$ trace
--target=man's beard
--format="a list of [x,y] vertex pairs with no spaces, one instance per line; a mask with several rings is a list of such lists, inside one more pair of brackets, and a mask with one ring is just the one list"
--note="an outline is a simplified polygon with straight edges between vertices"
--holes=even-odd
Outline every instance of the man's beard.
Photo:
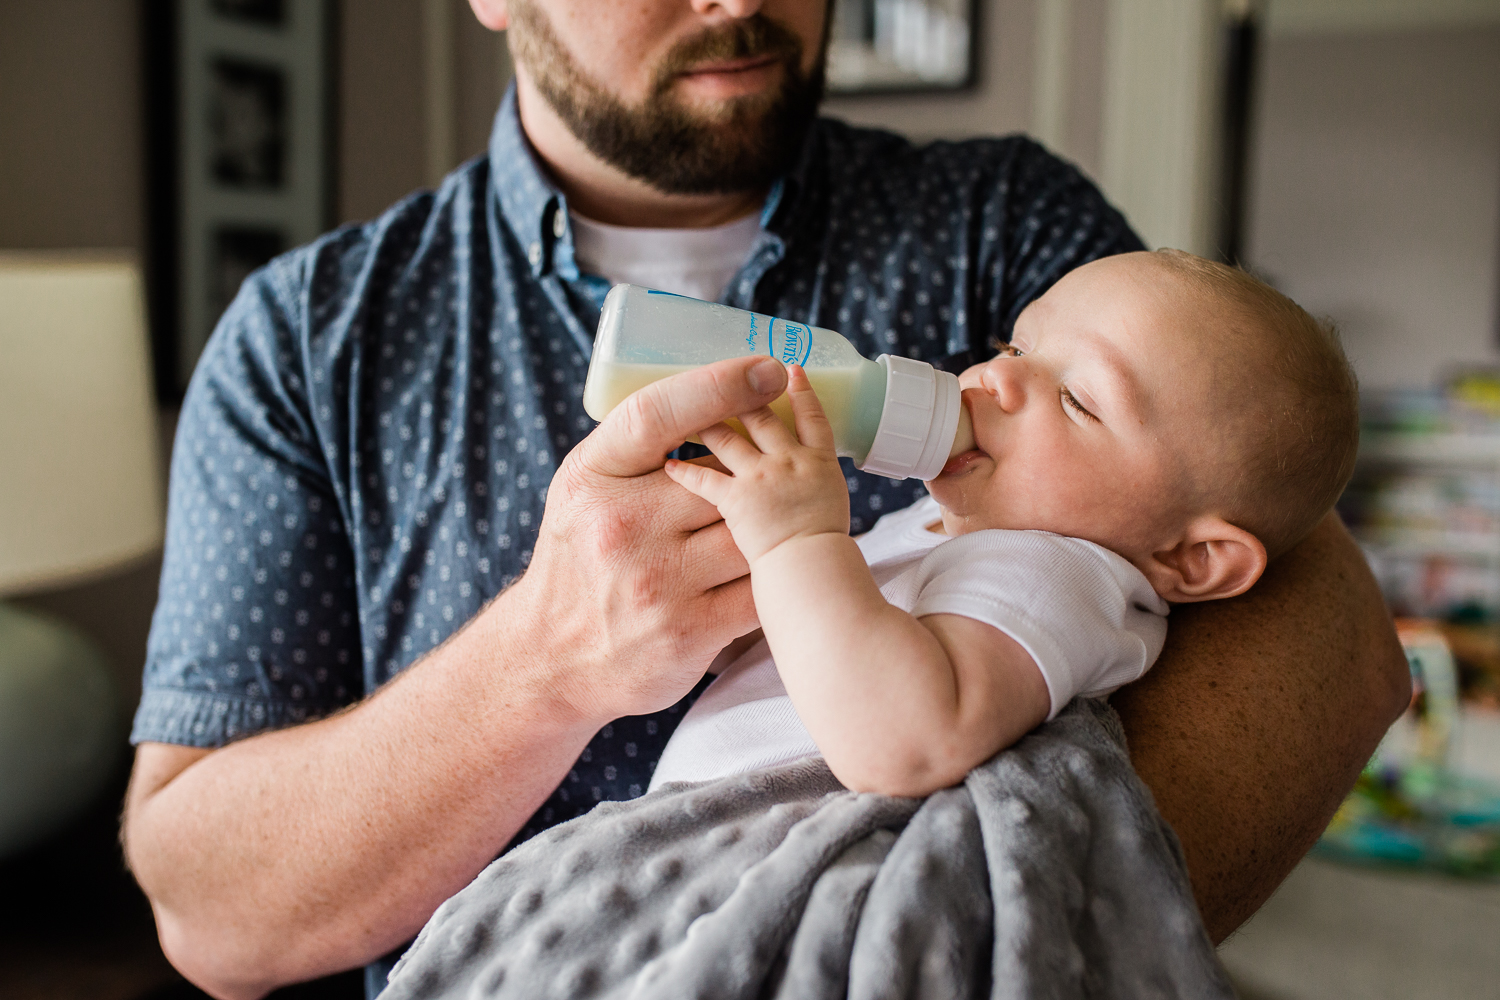
[[[821,53],[811,73],[802,73],[802,40],[782,25],[760,14],[685,39],[670,50],[657,71],[650,92],[638,107],[627,106],[588,76],[556,38],[546,17],[531,0],[511,0],[509,37],[518,61],[528,69],[538,90],[572,132],[597,158],[669,195],[743,192],[765,187],[788,170],[798,154],[821,99],[824,85],[824,57]],[[717,113],[688,108],[669,92],[679,73],[705,63],[766,56],[779,58],[784,71],[780,85],[773,93],[735,98],[724,103]]]

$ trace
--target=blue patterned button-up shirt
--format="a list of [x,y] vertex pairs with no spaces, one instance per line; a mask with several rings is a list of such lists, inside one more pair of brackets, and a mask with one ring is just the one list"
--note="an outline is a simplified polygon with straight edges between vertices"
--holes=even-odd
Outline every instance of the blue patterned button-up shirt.
[[[442,642],[528,566],[550,479],[564,455],[594,426],[580,404],[592,337],[607,284],[576,266],[565,197],[546,176],[521,130],[512,93],[500,108],[488,154],[459,167],[435,192],[418,192],[370,223],[344,227],[271,263],[248,279],[204,351],[184,404],[173,458],[166,555],[133,739],[206,747],[325,715],[368,694]],[[814,126],[798,166],[768,195],[758,241],[722,297],[729,304],[841,330],[869,357],[886,352],[933,360],[1007,339],[1018,312],[1066,271],[1093,258],[1141,247],[1123,220],[1077,172],[1023,137],[915,146],[895,136],[822,119]],[[656,715],[620,720],[600,731],[522,836],[576,815],[597,802],[640,795],[683,705]],[[921,484],[886,480],[848,469],[855,533],[922,494]]]

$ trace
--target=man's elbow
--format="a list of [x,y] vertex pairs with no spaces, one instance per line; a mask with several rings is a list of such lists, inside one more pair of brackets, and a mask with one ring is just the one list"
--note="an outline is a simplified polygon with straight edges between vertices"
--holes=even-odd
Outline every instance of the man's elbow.
[[1383,714],[1382,734],[1410,707],[1413,692],[1410,668],[1403,650],[1393,631],[1387,628],[1388,636],[1381,654],[1377,659],[1378,685],[1381,695]]
[[167,959],[184,978],[217,1000],[259,1000],[281,984],[265,979],[269,967],[244,953],[236,954],[224,946],[238,937],[232,934],[207,933],[193,922],[180,919],[153,903],[160,946]]

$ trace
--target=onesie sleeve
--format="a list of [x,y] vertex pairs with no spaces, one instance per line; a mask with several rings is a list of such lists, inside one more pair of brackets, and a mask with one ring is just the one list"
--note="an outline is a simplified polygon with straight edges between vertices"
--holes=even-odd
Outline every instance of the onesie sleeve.
[[1160,654],[1166,635],[1168,604],[1153,591],[1143,574],[1122,557],[1089,541],[1038,531],[986,530],[963,535],[941,544],[925,557],[909,583],[917,590],[911,613],[916,617],[942,613],[959,615],[989,624],[1016,640],[1033,658],[1044,676],[1051,698],[1050,718],[1076,696],[1102,696],[1142,676]]

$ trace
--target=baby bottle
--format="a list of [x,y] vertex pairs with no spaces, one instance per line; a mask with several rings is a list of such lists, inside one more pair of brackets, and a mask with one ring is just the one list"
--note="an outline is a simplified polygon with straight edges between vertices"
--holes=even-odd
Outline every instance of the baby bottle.
[[[588,414],[599,421],[629,394],[656,380],[715,361],[749,355],[765,355],[803,366],[833,429],[837,454],[852,459],[857,468],[894,479],[935,479],[951,455],[973,448],[973,439],[956,376],[922,362],[886,354],[873,361],[863,358],[845,338],[833,331],[634,285],[618,284],[609,292],[603,308],[585,386],[584,405]],[[770,405],[788,428],[794,425],[785,394]]]

